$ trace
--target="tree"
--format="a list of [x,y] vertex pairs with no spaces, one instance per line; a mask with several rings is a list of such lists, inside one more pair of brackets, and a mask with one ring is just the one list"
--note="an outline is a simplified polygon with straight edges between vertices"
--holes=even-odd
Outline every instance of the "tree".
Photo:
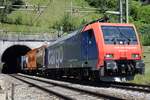
[[56,22],[53,26],[54,29],[60,30],[61,26],[62,27],[62,31],[65,32],[73,31],[74,30],[76,26],[75,27],[73,20],[75,19],[71,18],[72,17],[67,14],[65,14],[61,20]]
[[0,6],[5,8],[1,8],[0,11],[0,22],[5,22],[6,18],[6,16],[10,11],[8,4],[9,6],[11,2],[9,1],[11,0],[4,1],[6,0],[0,0]]
[[0,6],[3,6],[5,8],[1,9],[0,10],[0,22],[5,23],[7,20],[7,14],[11,13],[13,11],[12,7],[13,9],[13,5],[20,5],[24,4],[22,0],[0,0]]
[[140,8],[137,13],[137,19],[143,22],[143,23],[150,24],[150,5],[146,5],[148,6],[144,6],[140,7]]
[[134,21],[139,20],[137,19],[138,15],[138,11],[140,10],[141,4],[141,3],[136,1],[133,1],[129,2],[129,4],[130,8],[129,6],[130,10],[130,14],[132,17]]

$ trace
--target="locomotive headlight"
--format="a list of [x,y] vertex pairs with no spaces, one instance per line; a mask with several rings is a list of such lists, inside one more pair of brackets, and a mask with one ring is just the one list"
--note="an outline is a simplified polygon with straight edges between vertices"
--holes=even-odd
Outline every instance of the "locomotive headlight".
[[139,54],[132,54],[132,58],[139,58],[140,57]]
[[107,54],[106,53],[105,58],[113,58],[113,54]]

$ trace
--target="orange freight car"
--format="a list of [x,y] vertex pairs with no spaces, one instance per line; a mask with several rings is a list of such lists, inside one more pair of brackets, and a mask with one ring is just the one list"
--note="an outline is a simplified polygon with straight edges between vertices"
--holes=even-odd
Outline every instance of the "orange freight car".
[[44,64],[44,59],[45,49],[46,45],[44,45],[38,48],[33,49],[28,52],[27,53],[24,57],[21,57],[25,59],[21,61],[24,61],[23,68],[22,66],[23,70],[26,70],[31,71],[36,70],[41,67],[42,67],[42,64]]

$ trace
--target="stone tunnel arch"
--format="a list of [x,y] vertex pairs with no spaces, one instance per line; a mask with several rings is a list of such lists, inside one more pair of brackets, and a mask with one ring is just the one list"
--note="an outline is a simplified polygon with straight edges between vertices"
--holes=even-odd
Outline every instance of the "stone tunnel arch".
[[14,45],[9,47],[4,51],[4,53],[2,55],[1,62],[3,62],[4,63],[2,69],[2,73],[10,73],[8,74],[20,72],[21,67],[19,62],[22,55],[24,55],[29,51],[32,49],[25,45]]

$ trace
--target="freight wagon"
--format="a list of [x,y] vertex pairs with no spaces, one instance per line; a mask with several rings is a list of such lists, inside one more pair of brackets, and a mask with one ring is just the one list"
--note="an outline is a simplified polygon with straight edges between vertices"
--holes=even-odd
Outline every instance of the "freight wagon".
[[27,53],[26,55],[22,56],[21,57],[21,64],[20,62],[21,66],[22,71],[23,71],[27,73],[34,74],[38,72],[39,70],[43,69],[43,68],[45,64],[45,51],[46,45],[44,45],[38,48],[33,49],[28,52]]

